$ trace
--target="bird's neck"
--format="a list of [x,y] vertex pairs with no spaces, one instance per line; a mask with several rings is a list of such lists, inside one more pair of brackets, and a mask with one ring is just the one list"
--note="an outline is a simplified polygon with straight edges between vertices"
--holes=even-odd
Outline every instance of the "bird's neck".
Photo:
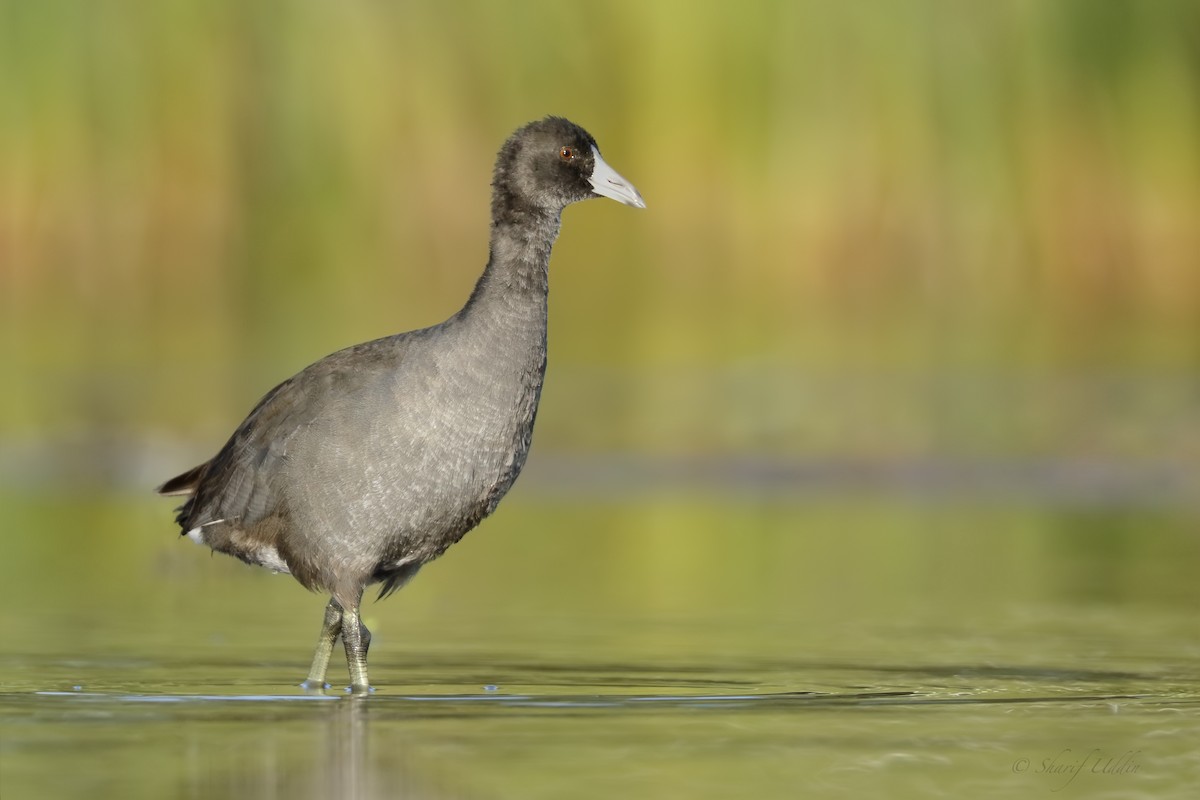
[[548,268],[551,250],[559,231],[561,217],[559,213],[527,214],[518,220],[494,217],[487,266],[478,281],[466,305],[460,313],[462,317],[520,324],[545,325],[548,288]]

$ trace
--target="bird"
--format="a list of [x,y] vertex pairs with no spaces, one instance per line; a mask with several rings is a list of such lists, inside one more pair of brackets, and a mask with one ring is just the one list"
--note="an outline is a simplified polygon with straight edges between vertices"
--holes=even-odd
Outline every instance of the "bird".
[[380,583],[379,600],[390,595],[492,513],[520,473],[527,458],[546,369],[549,261],[566,206],[602,196],[636,208],[647,207],[637,189],[606,163],[592,134],[563,117],[549,116],[518,128],[500,148],[493,171],[489,252],[485,267],[462,309],[439,324],[354,345],[327,355],[268,391],[213,458],[157,486],[159,495],[186,497],[175,516],[183,537],[248,563],[293,576],[304,587],[330,596],[304,689],[324,691],[331,656],[339,636],[345,649],[351,693],[371,692],[366,659],[372,635],[361,621],[360,606],[366,587]]

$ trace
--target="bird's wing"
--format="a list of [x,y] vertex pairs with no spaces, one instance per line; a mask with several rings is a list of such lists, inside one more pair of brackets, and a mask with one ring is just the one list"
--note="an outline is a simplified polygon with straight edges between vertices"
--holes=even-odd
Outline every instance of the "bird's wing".
[[360,390],[387,374],[403,356],[402,341],[377,340],[334,353],[273,388],[258,403],[214,458],[166,482],[156,490],[163,495],[191,495],[179,511],[176,519],[184,532],[222,520],[246,529],[274,513],[283,498],[274,485],[288,456],[288,443],[297,432],[318,420],[337,403],[353,402]]

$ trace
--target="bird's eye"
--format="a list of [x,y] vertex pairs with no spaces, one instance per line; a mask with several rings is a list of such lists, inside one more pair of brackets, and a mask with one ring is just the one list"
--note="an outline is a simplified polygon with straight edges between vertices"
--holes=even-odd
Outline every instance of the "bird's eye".
[[575,157],[574,149],[568,146],[565,146],[560,149],[559,156],[565,161],[572,161]]

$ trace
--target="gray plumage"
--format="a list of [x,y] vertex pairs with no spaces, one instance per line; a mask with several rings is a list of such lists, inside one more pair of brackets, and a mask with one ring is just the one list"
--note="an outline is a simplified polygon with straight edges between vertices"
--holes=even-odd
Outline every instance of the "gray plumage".
[[345,642],[353,689],[367,689],[366,652],[370,635],[357,617],[364,587],[381,582],[381,597],[395,590],[490,514],[518,476],[528,453],[545,370],[549,258],[566,204],[603,195],[637,207],[645,207],[636,190],[601,159],[593,138],[579,126],[553,116],[521,128],[502,147],[494,169],[490,260],[464,308],[441,324],[352,346],[316,362],[267,393],[213,459],[163,484],[159,493],[190,495],[176,516],[183,533],[196,541],[254,564],[291,574],[305,587],[332,595],[306,686],[323,687],[330,651],[339,634]]

